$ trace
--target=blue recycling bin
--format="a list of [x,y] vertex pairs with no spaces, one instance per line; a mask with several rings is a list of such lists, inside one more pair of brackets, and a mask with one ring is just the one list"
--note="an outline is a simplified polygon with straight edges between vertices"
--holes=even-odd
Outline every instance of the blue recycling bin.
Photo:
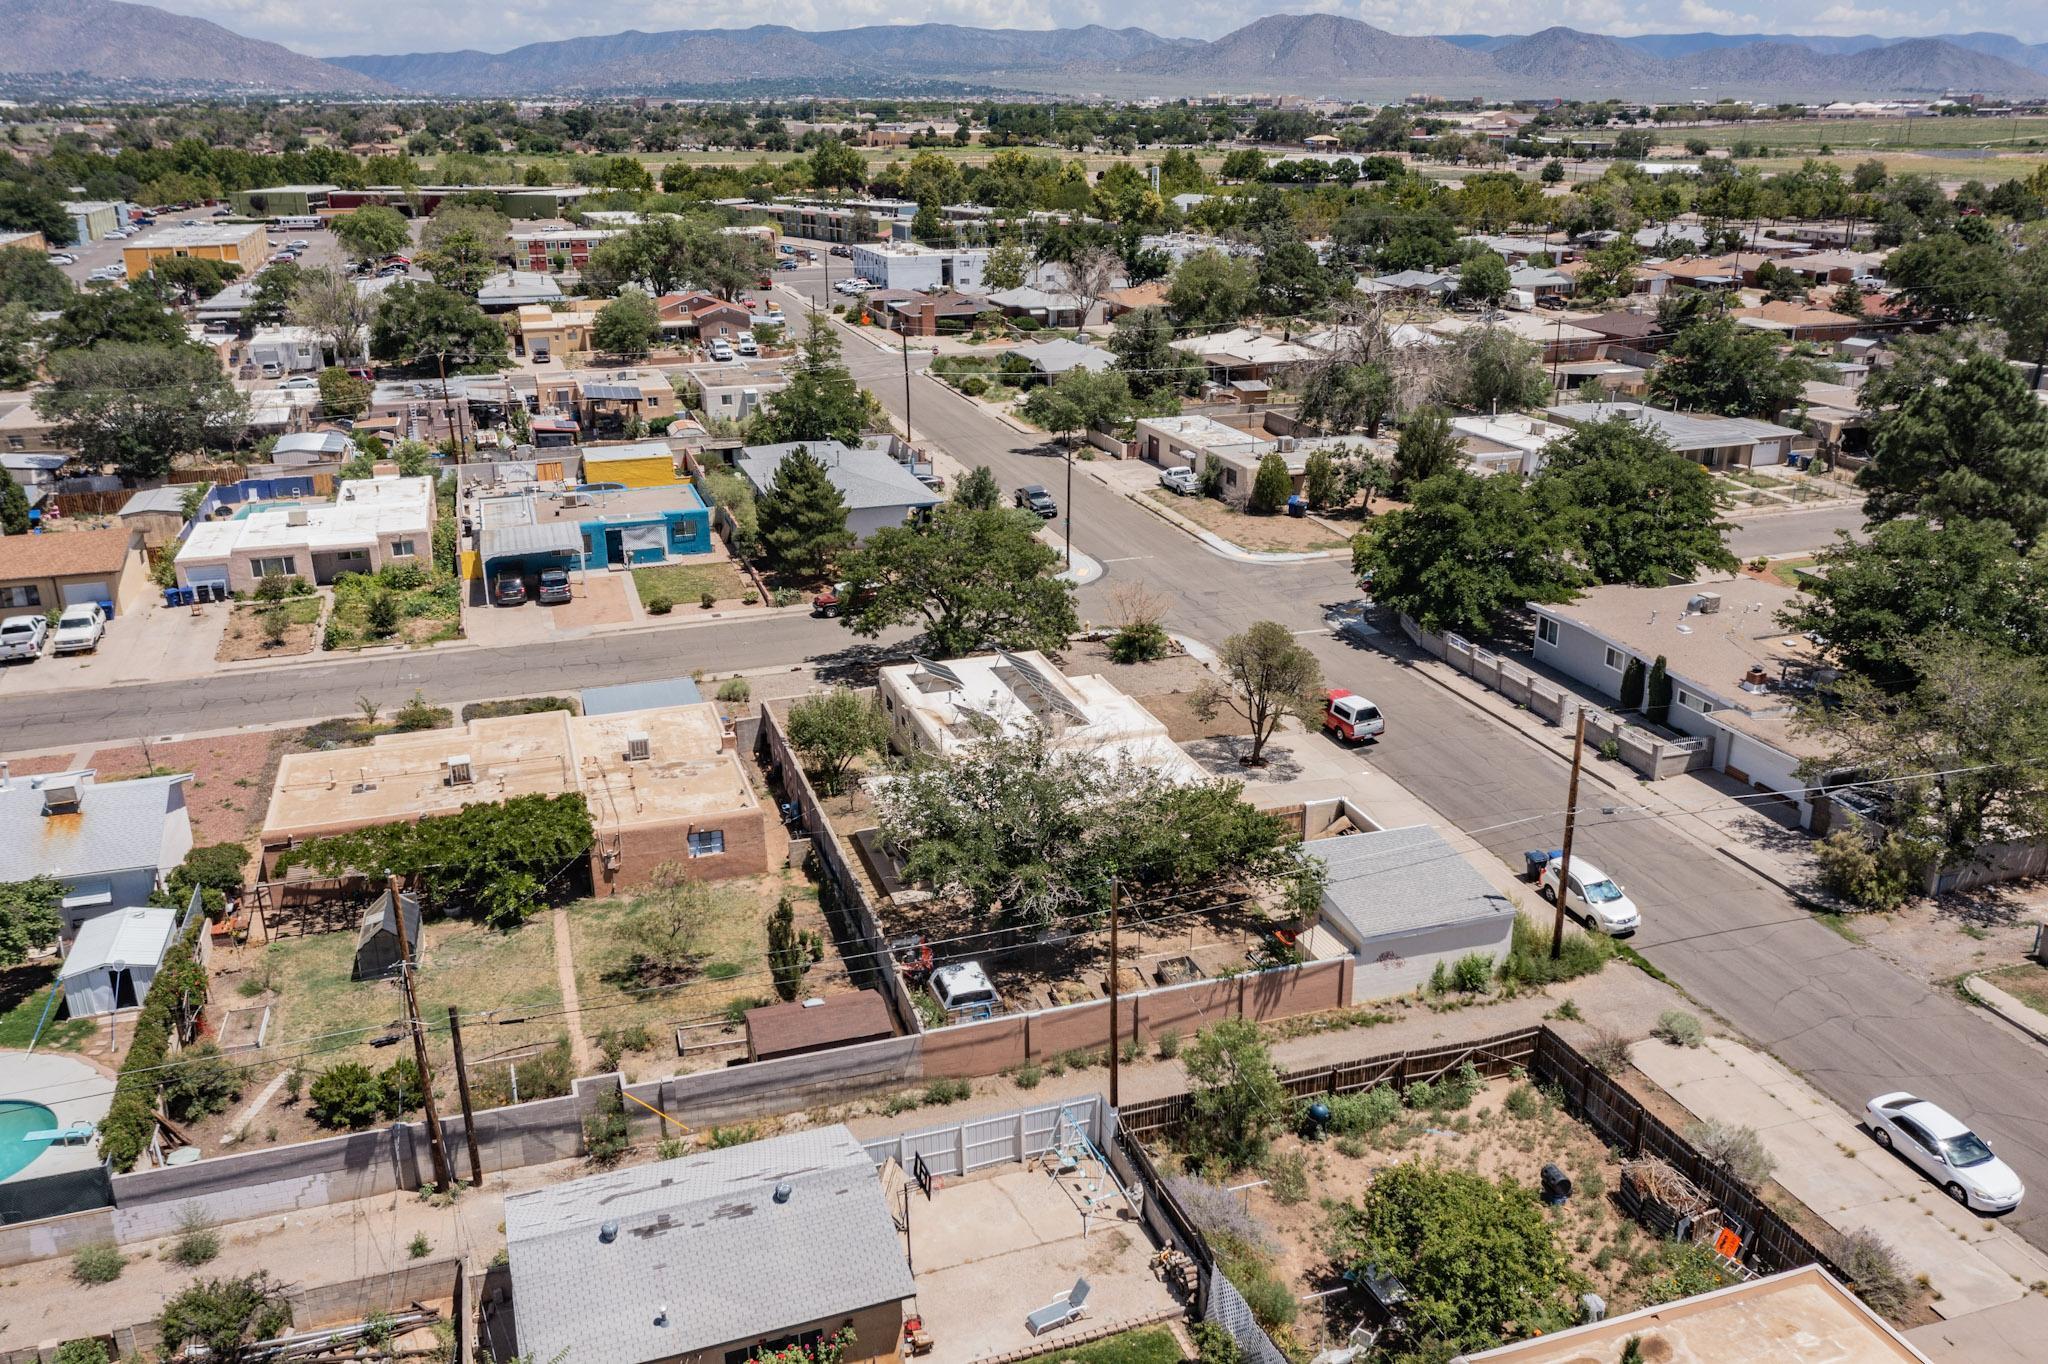
[[1525,878],[1532,882],[1538,881],[1548,863],[1563,856],[1560,848],[1549,850],[1527,850],[1523,853],[1525,864]]
[[1287,513],[1290,517],[1303,518],[1306,513],[1306,502],[1300,494],[1294,494],[1289,497],[1286,505]]

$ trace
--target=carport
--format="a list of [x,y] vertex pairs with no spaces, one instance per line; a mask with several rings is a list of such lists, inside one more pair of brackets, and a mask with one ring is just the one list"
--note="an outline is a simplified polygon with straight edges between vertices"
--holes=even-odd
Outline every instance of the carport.
[[553,567],[579,571],[583,566],[584,545],[580,525],[569,522],[542,522],[483,527],[479,535],[479,553],[485,579],[490,584],[507,573],[522,575]]

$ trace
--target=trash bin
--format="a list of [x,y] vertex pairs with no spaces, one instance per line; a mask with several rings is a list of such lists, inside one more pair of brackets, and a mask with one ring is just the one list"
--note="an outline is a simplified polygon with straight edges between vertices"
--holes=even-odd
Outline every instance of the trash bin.
[[1290,517],[1302,518],[1306,515],[1306,504],[1301,495],[1296,494],[1289,497],[1286,505],[1287,513]]
[[1545,868],[1549,862],[1562,856],[1562,849],[1551,850],[1528,850],[1524,852],[1525,868],[1524,872],[1525,878],[1531,882],[1539,880]]

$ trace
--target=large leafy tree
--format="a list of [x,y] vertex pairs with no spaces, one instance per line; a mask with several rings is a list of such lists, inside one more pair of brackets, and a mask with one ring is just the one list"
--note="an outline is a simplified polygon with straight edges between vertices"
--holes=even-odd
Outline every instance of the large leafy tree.
[[1922,680],[1913,663],[1915,643],[1945,631],[1957,638],[2038,655],[2048,652],[2048,559],[2019,553],[2004,522],[1951,521],[1938,525],[1915,516],[1873,525],[1862,543],[1844,535],[1817,555],[1816,574],[1779,620],[1788,629],[1819,634],[1840,666],[1889,692],[1910,690]]
[[873,403],[843,363],[840,340],[831,326],[822,323],[811,327],[801,346],[801,361],[786,386],[749,420],[748,437],[752,443],[771,443],[836,440],[852,446],[873,418]]
[[146,290],[123,288],[99,288],[75,293],[48,327],[47,344],[51,351],[81,349],[108,342],[171,346],[183,344],[187,339],[182,321]]
[[1916,239],[1892,252],[1885,260],[1886,281],[1898,289],[1909,312],[1916,317],[1953,325],[1998,314],[2008,281],[2009,263],[2004,248],[1994,243],[1973,243],[1947,230]]
[[303,269],[294,262],[281,262],[268,266],[259,273],[252,283],[246,315],[251,322],[260,325],[274,325],[284,320],[303,283]]
[[1768,332],[1739,327],[1728,318],[1698,322],[1679,333],[1651,378],[1650,395],[1656,403],[1679,410],[1749,418],[1770,418],[1796,403],[1812,369],[1805,360],[1781,350],[1779,340]]
[[771,561],[781,570],[811,581],[822,577],[834,559],[854,542],[847,528],[847,508],[839,491],[830,481],[824,464],[803,445],[783,457],[769,485],[755,505],[760,540]]
[[1503,613],[1530,601],[1548,603],[1570,601],[1587,577],[1573,559],[1577,546],[1570,512],[1554,484],[1536,483],[1525,487],[1514,479],[1458,471],[1431,478],[1411,491],[1411,506],[1383,515],[1354,541],[1353,560],[1358,573],[1371,575],[1375,599],[1415,619],[1427,631],[1459,630],[1483,635]]
[[16,248],[0,248],[0,304],[22,303],[38,311],[58,310],[64,307],[75,291],[68,277],[41,252]]
[[366,356],[366,339],[377,311],[377,299],[358,290],[354,281],[335,271],[320,268],[302,270],[285,316],[295,325],[307,327],[319,334],[339,360],[350,363]]
[[1918,381],[1908,390],[1898,380],[1885,381],[1864,399],[1873,405],[1870,458],[1856,479],[1866,493],[1865,512],[1876,522],[1906,516],[2003,521],[2023,547],[2034,543],[2048,525],[2048,411],[2029,390],[2023,373],[2003,360],[1974,346],[1913,364]]
[[1241,633],[1227,638],[1219,653],[1225,680],[1206,685],[1194,694],[1193,707],[1206,720],[1226,706],[1247,724],[1252,748],[1242,761],[1251,767],[1264,764],[1263,749],[1283,720],[1291,716],[1306,726],[1314,723],[1324,702],[1323,675],[1317,657],[1282,624],[1270,620],[1256,622]]
[[843,687],[799,699],[791,708],[785,725],[790,743],[802,761],[806,773],[828,795],[842,790],[855,762],[869,755],[887,752],[889,737],[889,720],[872,696],[865,696]]
[[500,259],[506,255],[510,220],[497,209],[474,204],[447,202],[422,225],[420,233],[421,250],[420,263],[437,283],[458,293],[474,296],[490,276],[500,268]]
[[1426,407],[1414,412],[1404,423],[1399,434],[1391,467],[1393,486],[1404,493],[1434,477],[1465,467],[1462,440],[1450,423],[1449,415],[1442,408]]
[[1078,627],[1071,583],[1053,576],[1061,559],[1037,534],[1039,518],[1013,510],[984,511],[949,504],[938,508],[926,524],[882,528],[842,564],[852,607],[843,618],[854,633],[874,638],[888,628],[908,624],[922,625],[925,650],[940,657],[956,657],[992,647],[1058,649]]
[[660,314],[653,300],[636,288],[623,291],[599,310],[592,328],[592,339],[596,350],[609,354],[635,356],[646,354],[652,344],[661,338]]
[[370,328],[371,353],[377,359],[403,365],[492,372],[505,365],[508,347],[504,330],[470,300],[439,285],[407,281],[393,286],[383,294]]
[[2012,259],[2008,279],[2000,301],[1999,322],[2006,333],[2008,357],[2029,365],[2031,383],[2038,389],[2048,366],[2048,229],[2038,225],[2030,230],[2024,243]]
[[49,946],[57,940],[61,927],[60,911],[65,893],[64,883],[49,875],[39,875],[28,880],[0,884],[0,968],[15,966],[27,959],[28,955]]
[[1496,327],[1471,327],[1458,336],[1436,383],[1437,400],[1477,412],[1512,411],[1539,406],[1549,400],[1551,386],[1541,362],[1541,346]]
[[358,262],[377,260],[404,250],[411,242],[407,221],[394,209],[380,205],[368,205],[337,216],[331,224],[332,230],[348,256]]
[[75,231],[73,220],[56,195],[42,189],[14,180],[0,180],[0,231],[40,232],[52,246],[66,245],[74,241]]
[[1374,361],[1339,361],[1315,367],[1304,380],[1301,403],[1301,419],[1316,423],[1333,432],[1364,431],[1369,438],[1377,438],[1383,421],[1393,412],[1396,388],[1386,367]]
[[1511,286],[1510,275],[1504,259],[1492,250],[1482,250],[1474,254],[1461,265],[1458,274],[1457,293],[1460,300],[1485,305],[1495,305],[1506,298]]
[[59,351],[48,358],[52,384],[35,395],[36,412],[52,422],[54,438],[74,448],[90,463],[112,465],[128,479],[162,478],[176,453],[230,448],[246,428],[246,399],[233,388],[211,352],[186,344],[165,346],[106,341],[87,350]]
[[1281,317],[1296,317],[1320,307],[1334,292],[1334,280],[1314,251],[1291,226],[1274,225],[1262,232],[1256,268],[1256,296],[1260,308],[1266,313]]
[[1167,306],[1175,320],[1191,328],[1231,327],[1249,311],[1258,288],[1258,274],[1251,262],[1209,247],[1188,256],[1173,272],[1167,290]]
[[1271,1140],[1287,1118],[1292,1103],[1257,1024],[1250,1019],[1224,1019],[1200,1031],[1182,1057],[1189,1081],[1187,1136],[1190,1154],[1225,1171],[1242,1169],[1262,1162]]
[[13,302],[0,305],[0,388],[15,389],[28,387],[38,377],[43,353],[45,329],[28,304]]
[[1576,517],[1581,561],[1599,582],[1653,586],[1694,577],[1702,567],[1733,572],[1739,562],[1727,549],[1712,477],[1703,466],[1674,452],[1661,434],[1622,415],[1582,427],[1549,446],[1541,479],[1559,484]]
[[232,262],[195,257],[169,257],[158,261],[136,286],[135,293],[148,288],[166,303],[190,304],[211,297],[236,279],[241,273],[240,266]]
[[1078,366],[1060,376],[1054,383],[1033,388],[1019,408],[1020,415],[1057,435],[1113,428],[1129,419],[1135,406],[1124,373],[1114,370],[1097,373]]
[[1115,356],[1114,370],[1125,379],[1131,396],[1148,403],[1199,391],[1205,371],[1199,360],[1171,346],[1175,329],[1162,308],[1139,308],[1118,318],[1107,345]]

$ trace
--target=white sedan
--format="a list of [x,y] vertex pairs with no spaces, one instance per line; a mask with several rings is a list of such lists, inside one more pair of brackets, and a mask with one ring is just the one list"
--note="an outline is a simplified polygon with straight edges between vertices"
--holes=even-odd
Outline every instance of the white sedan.
[[[1609,875],[1585,859],[1575,856],[1570,861],[1568,890],[1565,901],[1566,912],[1604,933],[1613,936],[1631,935],[1640,927],[1641,918],[1639,910]],[[1540,893],[1554,904],[1557,900],[1561,859],[1554,858],[1544,866],[1539,886]]]
[[1970,1209],[1983,1212],[2003,1212],[2018,1207],[2025,1189],[2014,1171],[1992,1153],[1990,1146],[1958,1119],[1935,1104],[1902,1091],[1873,1097],[1865,1106],[1865,1122],[1877,1143],[1902,1155],[1945,1189],[1949,1196]]
[[60,616],[52,640],[53,653],[91,652],[97,649],[104,635],[106,618],[98,604],[84,603],[66,607]]

